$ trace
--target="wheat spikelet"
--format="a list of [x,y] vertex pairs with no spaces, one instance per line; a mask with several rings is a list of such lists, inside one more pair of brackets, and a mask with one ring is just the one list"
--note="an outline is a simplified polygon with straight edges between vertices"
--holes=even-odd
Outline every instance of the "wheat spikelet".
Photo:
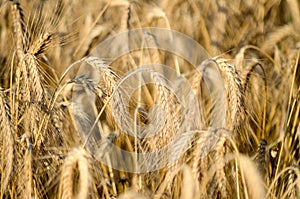
[[196,179],[200,181],[200,182],[205,178],[207,178],[206,173],[207,175],[208,165],[208,161],[207,156],[208,154],[211,150],[211,143],[213,143],[214,139],[215,139],[213,134],[209,132],[205,132],[207,133],[201,133],[195,144],[196,146],[195,151],[193,155],[194,160],[193,161],[193,171],[196,175],[195,174]]
[[[17,99],[18,97],[17,103],[20,101],[23,102],[27,102],[27,103],[31,101],[31,93],[30,95],[31,87],[30,89],[28,70],[27,72],[25,60],[24,58],[25,56],[24,54],[22,61],[19,62],[17,66],[16,72],[17,74],[16,81],[18,85],[19,90],[17,90]],[[24,106],[24,103],[20,103],[20,104],[16,104],[16,109],[20,109],[21,108],[25,109],[25,108],[21,106]]]
[[204,71],[200,70],[198,70],[198,67],[195,71],[195,73],[192,77],[191,82],[191,88],[196,95],[200,92],[201,85],[203,80]]
[[6,189],[12,177],[12,174],[14,166],[13,165],[15,157],[14,150],[14,133],[9,116],[9,112],[7,103],[6,102],[4,92],[0,86],[0,132],[1,136],[0,139],[2,143],[1,150],[1,174],[2,172],[1,179],[1,192],[0,197],[2,198],[3,195],[6,191]]
[[22,71],[24,72],[24,75],[28,75],[25,80],[29,85],[30,89],[30,93],[31,97],[30,101],[40,103],[47,103],[43,100],[46,100],[46,91],[45,93],[43,78],[40,70],[41,68],[38,62],[38,60],[37,56],[41,55],[46,49],[51,42],[52,40],[52,34],[48,33],[46,33],[38,40],[34,44],[30,46],[28,51],[23,59],[21,63],[21,67],[23,67]]
[[[181,138],[183,132],[180,131],[180,125],[182,121],[181,109],[181,105],[174,92],[166,83],[164,79],[156,72],[152,72],[151,75],[155,83],[156,95],[156,102],[159,106],[159,107],[163,112],[158,114],[158,119],[163,121],[159,130],[155,136],[149,138],[143,139],[144,150],[154,152],[164,148],[164,147],[169,146],[170,143],[174,143],[170,149],[172,151],[163,151],[163,154],[157,153],[155,158],[153,159],[158,162],[153,162],[153,164],[164,165],[167,169],[163,179],[160,177],[156,177],[161,180],[162,180],[167,184],[165,192],[171,194],[172,186],[173,186],[172,182],[175,176],[178,171],[180,165],[183,161],[184,156],[178,157],[181,152],[182,147],[179,147],[179,150],[176,150],[176,144],[172,141],[179,141],[176,139]],[[151,176],[156,176],[157,173],[153,172]],[[150,116],[150,121],[155,119]]]
[[48,114],[50,114],[50,120],[49,131],[50,133],[48,134],[49,145],[54,140],[56,140],[56,144],[60,146],[63,143],[67,145],[71,145],[71,143],[79,143],[79,142],[77,134],[74,134],[71,122],[70,123],[71,119],[70,116],[66,113],[65,109],[67,108],[62,105],[61,105],[54,107],[52,111]]
[[91,193],[91,188],[92,180],[90,170],[90,162],[89,157],[87,153],[84,149],[79,148],[75,148],[68,154],[62,166],[60,181],[59,193],[61,198],[68,199],[76,198],[80,199],[89,198],[89,194]]
[[[24,109],[23,107],[19,107],[19,101],[23,101],[21,99],[24,92],[25,92],[25,98],[28,97],[28,92],[25,91],[30,89],[26,88],[23,90],[20,88],[23,87],[21,80],[22,72],[23,69],[21,65],[21,61],[22,61],[26,52],[25,51],[25,47],[26,39],[25,41],[26,34],[25,36],[26,30],[23,10],[18,0],[14,0],[11,7],[11,11],[13,19],[13,27],[14,35],[16,39],[16,48],[18,61],[18,65],[16,69],[16,73],[17,93],[17,98],[14,109],[12,110],[15,110],[15,115],[12,117],[17,118],[19,117],[18,112],[19,111],[23,111]],[[20,95],[21,92],[21,97]]]
[[[176,173],[178,173],[179,165],[183,162],[184,156],[178,157],[178,154],[181,154],[182,147],[180,143],[180,138],[184,139],[183,140],[183,144],[185,148],[186,144],[186,138],[182,138],[183,133],[180,129],[181,124],[183,119],[181,113],[181,105],[176,95],[172,89],[167,83],[165,79],[159,73],[155,71],[149,71],[154,83],[155,93],[155,102],[158,107],[158,109],[154,116],[150,113],[148,116],[150,123],[156,120],[160,121],[155,128],[157,129],[149,129],[145,132],[146,136],[142,141],[142,150],[147,152],[151,151],[154,156],[151,159],[151,165],[145,165],[148,167],[147,170],[154,171],[150,173],[145,176],[146,178],[155,179],[158,181],[163,181],[164,186],[161,186],[165,193],[171,194],[172,186],[173,186],[172,182]],[[159,171],[155,171],[157,168],[161,168],[163,165],[164,175],[160,174]],[[168,150],[164,150],[164,148],[169,146],[172,142],[172,146]],[[153,137],[151,133],[155,133]],[[148,137],[150,133],[151,137]]]

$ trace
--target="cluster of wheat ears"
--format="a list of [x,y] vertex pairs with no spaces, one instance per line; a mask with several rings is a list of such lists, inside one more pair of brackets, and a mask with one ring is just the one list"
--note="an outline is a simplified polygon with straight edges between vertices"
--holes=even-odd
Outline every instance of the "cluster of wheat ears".
[[[0,146],[1,181],[0,198],[186,198],[300,198],[300,130],[299,126],[300,104],[300,5],[298,0],[254,0],[248,1],[230,0],[152,0],[131,1],[127,0],[74,0],[46,1],[2,0],[0,6]],[[132,52],[117,58],[113,62],[97,57],[93,50],[104,40],[121,32],[148,27],[156,27],[175,30],[187,35],[203,46],[211,57],[198,66],[193,66],[183,58],[162,50],[153,48]],[[140,65],[148,63],[163,64],[176,72],[174,86],[168,83],[169,73],[163,71],[150,74],[151,83],[140,86],[128,97],[124,78],[144,81],[142,75],[136,75]],[[124,159],[123,154],[109,154],[112,145],[137,155],[153,152],[175,141],[166,156],[152,156],[143,172],[129,171],[124,168],[134,168],[140,162],[133,158],[131,162]],[[197,101],[188,103],[177,95],[175,90],[179,89],[185,79]],[[218,72],[221,81],[216,83],[226,95],[222,96],[207,87],[214,82],[205,81],[212,68]],[[158,132],[155,136],[142,138],[129,134],[126,129],[147,129],[144,133]],[[149,34],[146,42],[159,47],[156,39]],[[113,161],[126,164],[123,169],[112,167]],[[92,79],[90,69],[99,76],[96,82]],[[163,115],[151,107],[155,106],[163,108]],[[165,158],[175,160],[164,164]],[[83,94],[93,94],[93,100]],[[78,76],[79,69],[85,72]],[[156,124],[160,124],[161,128],[155,129]],[[186,44],[180,44],[186,50]]]

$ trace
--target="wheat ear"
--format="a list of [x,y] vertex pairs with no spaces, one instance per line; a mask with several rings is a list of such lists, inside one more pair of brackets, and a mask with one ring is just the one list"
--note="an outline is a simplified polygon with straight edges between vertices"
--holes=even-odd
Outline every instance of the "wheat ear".
[[259,171],[260,171],[262,175],[265,179],[266,183],[267,181],[269,173],[269,170],[268,172],[269,164],[268,166],[269,161],[267,141],[263,139],[264,140],[261,140],[258,148],[256,161],[257,161]]
[[68,154],[62,166],[61,176],[60,178],[59,195],[64,199],[70,199],[74,198],[83,199],[88,198],[91,190],[91,186],[92,180],[90,169],[90,162],[89,157],[87,153],[84,149],[80,148],[75,148]]
[[4,92],[0,86],[0,132],[1,136],[0,139],[2,143],[1,152],[2,157],[1,160],[1,171],[2,175],[1,180],[1,195],[0,193],[1,199],[5,192],[8,185],[12,177],[14,158],[15,158],[14,149],[14,132],[11,123],[9,115],[8,105],[5,100]]
[[245,116],[244,110],[244,96],[242,84],[241,79],[239,74],[233,65],[228,64],[226,60],[222,59],[217,59],[216,62],[218,66],[225,81],[225,88],[227,95],[228,105],[230,117],[230,122],[233,128],[234,129],[238,128],[243,120]]
[[215,153],[214,164],[212,168],[216,170],[215,173],[213,180],[210,182],[209,189],[209,195],[212,197],[218,195],[222,198],[228,198],[229,194],[229,188],[228,177],[226,176],[225,169],[226,164],[225,156],[227,153],[227,145],[226,141],[227,141],[225,136],[220,134],[221,132],[222,131],[218,132],[220,136],[215,146]]
[[49,32],[47,32],[35,42],[32,44],[28,50],[28,53],[36,57],[44,53],[47,48],[53,40],[53,34]]
[[24,13],[22,8],[18,0],[10,0],[13,2],[12,7],[13,24],[14,32],[16,39],[17,53],[18,57],[20,60],[22,59],[25,52],[25,35],[26,31],[24,19]]
[[34,176],[33,178],[34,172],[34,168],[33,159],[34,161],[33,152],[33,147],[31,142],[30,131],[30,122],[26,121],[28,122],[25,122],[25,132],[22,136],[22,148],[25,152],[25,154],[23,158],[23,162],[20,162],[20,171],[19,171],[17,184],[18,192],[19,193],[21,198],[30,198],[35,197]]
[[196,145],[193,156],[193,171],[196,180],[198,180],[200,184],[200,192],[202,198],[214,198],[214,196],[218,196],[222,198],[226,198],[230,196],[228,177],[225,172],[226,166],[226,160],[228,153],[229,149],[228,144],[228,139],[229,133],[224,129],[211,129],[207,131],[200,134],[196,142]]

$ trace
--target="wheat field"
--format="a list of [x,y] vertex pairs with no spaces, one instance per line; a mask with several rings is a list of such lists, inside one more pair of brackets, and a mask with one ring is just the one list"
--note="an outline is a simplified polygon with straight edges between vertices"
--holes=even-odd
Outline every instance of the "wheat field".
[[[214,198],[260,199],[265,198],[300,198],[300,42],[300,2],[296,0],[186,0],[138,0],[134,1],[122,0],[48,0],[0,0],[0,147],[1,181],[0,198],[118,198],[122,199],[137,198],[173,198],[177,199]],[[163,38],[181,38],[177,42],[166,45],[154,34],[157,29]],[[171,52],[173,45],[177,45],[174,52],[196,54],[195,62]],[[130,48],[137,43],[149,47],[118,54],[124,46]],[[143,30],[143,42],[138,39],[135,30]],[[122,38],[107,43],[103,44],[108,38]],[[204,48],[194,47],[195,42]]]

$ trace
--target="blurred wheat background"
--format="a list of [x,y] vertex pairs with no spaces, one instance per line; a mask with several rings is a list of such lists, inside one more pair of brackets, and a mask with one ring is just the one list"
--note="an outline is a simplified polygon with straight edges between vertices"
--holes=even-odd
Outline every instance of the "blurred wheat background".
[[[201,198],[300,198],[300,130],[299,125],[300,103],[300,70],[299,66],[300,30],[300,2],[296,0],[186,0],[138,0],[134,1],[120,0],[56,0],[2,0],[0,10],[0,126],[1,198],[180,198],[184,199]],[[224,85],[226,105],[219,107],[212,101],[204,84],[204,71],[197,70],[184,60],[159,50],[150,50],[146,53],[133,52],[131,56],[125,56],[109,65],[103,60],[89,57],[97,45],[109,37],[125,31],[148,27],[157,27],[176,30],[189,36],[203,46],[220,72]],[[178,136],[188,131],[200,131],[191,140],[188,148],[173,165],[167,168],[140,174],[117,170],[103,164],[97,157],[105,155],[110,142],[131,152],[152,151],[167,144]],[[167,64],[188,80],[198,101],[197,106],[181,109],[181,102],[170,92],[160,76],[151,77],[158,85],[146,85],[131,98],[130,105],[131,115],[124,115],[124,103],[117,86],[125,73],[137,68],[142,63],[158,63]],[[135,118],[135,126],[147,126],[156,119],[151,114],[150,108],[155,102],[167,110],[164,127],[159,136],[144,140],[138,145],[134,137],[126,135],[115,123],[126,121],[127,117]],[[85,143],[83,138],[89,132],[94,120],[76,109],[76,103],[83,104],[85,98],[71,100],[76,88],[90,90],[97,96],[93,109],[99,114],[98,128],[101,134],[93,134],[93,141]],[[101,78],[97,84],[84,76],[76,76],[76,68],[72,64],[79,60],[97,69]],[[210,128],[210,123],[219,119],[212,112],[225,107],[226,114],[225,123],[219,128]],[[194,118],[193,108],[200,109],[200,115]],[[183,112],[188,112],[190,117],[179,117]],[[156,42],[150,35],[149,42]]]

